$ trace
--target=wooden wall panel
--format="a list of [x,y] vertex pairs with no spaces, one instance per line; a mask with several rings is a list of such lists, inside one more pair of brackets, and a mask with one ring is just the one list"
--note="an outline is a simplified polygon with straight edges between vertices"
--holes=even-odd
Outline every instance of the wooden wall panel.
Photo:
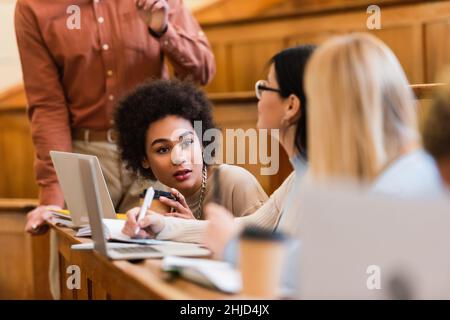
[[254,85],[256,81],[262,78],[266,78],[266,72],[264,68],[270,58],[284,47],[282,39],[265,39],[264,41],[236,42],[231,45],[229,59],[230,67],[226,69],[231,73],[232,82],[230,91],[250,91],[254,89]]
[[450,67],[450,18],[444,20],[425,24],[425,37],[426,59],[426,82],[432,82],[437,81],[445,67]]
[[408,2],[405,6],[393,0],[394,5],[381,6],[381,30],[368,30],[366,24],[368,16],[364,8],[355,8],[355,10],[328,11],[305,14],[260,20],[256,19],[234,23],[209,24],[203,27],[211,43],[218,47],[225,46],[231,50],[227,56],[226,50],[219,51],[226,54],[224,59],[222,54],[218,60],[218,68],[215,85],[208,87],[207,92],[225,92],[247,90],[251,90],[255,79],[263,73],[264,66],[270,56],[280,49],[303,43],[312,43],[319,44],[331,36],[353,32],[369,32],[380,38],[394,51],[403,67],[411,83],[422,83],[435,81],[435,74],[444,65],[450,63],[450,48],[448,44],[450,32],[450,1],[434,1]]
[[34,156],[34,148],[32,144],[29,126],[24,107],[23,109],[0,110],[0,197],[9,198],[36,198],[38,193],[35,181],[33,166]]
[[300,45],[305,44],[310,44],[319,45],[325,41],[329,38],[336,35],[341,34],[341,33],[330,31],[314,32],[308,31],[310,32],[307,32],[291,36],[288,37],[285,42],[286,42],[286,47],[291,47]]
[[[379,38],[390,47],[401,63],[410,82],[413,83],[424,83],[424,70],[423,66],[424,56],[424,47],[422,41],[423,38],[421,25],[414,25],[412,26],[397,26],[387,27],[380,30],[374,30],[369,32]],[[359,30],[358,29],[343,31],[336,31],[308,32],[289,37],[287,41],[286,47],[290,47],[302,44],[314,44],[319,45],[331,37],[350,32],[368,32],[364,29]]]
[[[235,139],[233,147],[235,148],[231,149],[231,143],[227,143],[225,129],[240,129],[244,130],[255,128],[257,120],[257,110],[256,103],[250,102],[251,103],[227,104],[217,104],[214,108],[214,117],[219,120],[218,125],[223,130],[222,158],[224,163],[232,164],[242,166],[254,175],[258,180],[266,192],[266,193],[270,194],[274,191],[270,184],[270,176],[265,175],[261,175],[261,169],[263,166],[259,163],[260,157],[256,156],[258,163],[249,163],[250,156],[249,152],[250,146],[250,142],[248,139],[245,141],[246,145],[245,164],[239,164],[237,154],[237,143]],[[259,135],[257,144],[252,145],[253,149],[259,151]],[[234,154],[234,159],[230,159],[230,155]]]
[[36,198],[38,193],[35,181],[33,168],[34,154],[34,149],[32,144],[28,120],[26,114],[26,107],[27,103],[23,86],[19,84],[0,93],[0,198]]
[[389,27],[379,30],[372,31],[372,33],[386,43],[392,50],[399,60],[407,76],[410,83],[424,83],[424,50],[422,41],[423,37],[421,25],[414,25],[410,26],[401,26]]
[[231,89],[231,76],[228,70],[230,63],[229,58],[229,47],[227,43],[210,43],[215,57],[216,63],[216,74],[212,81],[205,89],[209,92],[221,92],[225,87],[225,90],[230,91]]

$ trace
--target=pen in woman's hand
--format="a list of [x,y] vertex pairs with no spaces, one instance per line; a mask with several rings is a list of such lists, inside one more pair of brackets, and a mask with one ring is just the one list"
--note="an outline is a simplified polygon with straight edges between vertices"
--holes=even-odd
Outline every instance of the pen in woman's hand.
[[139,232],[140,231],[139,222],[140,221],[142,220],[151,204],[152,201],[155,193],[153,187],[149,187],[146,192],[143,204],[141,208],[136,222],[137,222],[138,226],[135,230],[135,234],[136,236]]

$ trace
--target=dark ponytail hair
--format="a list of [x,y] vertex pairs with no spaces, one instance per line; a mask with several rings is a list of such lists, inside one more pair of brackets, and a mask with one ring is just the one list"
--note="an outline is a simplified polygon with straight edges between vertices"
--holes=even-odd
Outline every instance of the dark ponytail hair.
[[269,63],[274,65],[276,76],[280,91],[280,95],[284,98],[288,98],[292,93],[299,98],[301,105],[301,113],[297,125],[295,140],[294,144],[300,155],[307,160],[307,101],[304,89],[304,73],[306,65],[316,46],[312,45],[302,45],[286,49],[278,53],[270,59]]

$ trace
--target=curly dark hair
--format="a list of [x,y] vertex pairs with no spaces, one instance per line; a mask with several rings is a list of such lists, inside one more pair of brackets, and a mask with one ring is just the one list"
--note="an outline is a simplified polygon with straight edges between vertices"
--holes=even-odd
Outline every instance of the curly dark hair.
[[207,98],[202,90],[190,82],[175,80],[151,80],[139,86],[120,101],[114,115],[115,121],[115,129],[118,134],[117,144],[121,155],[121,159],[132,172],[145,178],[156,179],[151,169],[146,169],[142,167],[142,162],[146,157],[146,136],[149,126],[154,122],[171,115],[178,116],[187,120],[194,126],[194,121],[201,121],[202,125],[202,132],[197,132],[204,148],[209,142],[200,138],[207,129],[216,128],[212,116],[212,110],[211,103]]

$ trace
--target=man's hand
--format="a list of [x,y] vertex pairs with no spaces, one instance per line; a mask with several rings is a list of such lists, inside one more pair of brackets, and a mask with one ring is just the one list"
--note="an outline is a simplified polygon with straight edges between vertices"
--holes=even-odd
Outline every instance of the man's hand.
[[48,222],[51,222],[52,216],[53,216],[51,210],[59,210],[63,208],[55,205],[49,206],[42,206],[37,207],[31,211],[27,215],[27,221],[25,231],[30,233],[34,235],[44,234],[49,229]]
[[166,0],[134,0],[140,16],[143,20],[149,27],[153,31],[159,33],[163,31],[167,27],[168,22],[169,5]]

